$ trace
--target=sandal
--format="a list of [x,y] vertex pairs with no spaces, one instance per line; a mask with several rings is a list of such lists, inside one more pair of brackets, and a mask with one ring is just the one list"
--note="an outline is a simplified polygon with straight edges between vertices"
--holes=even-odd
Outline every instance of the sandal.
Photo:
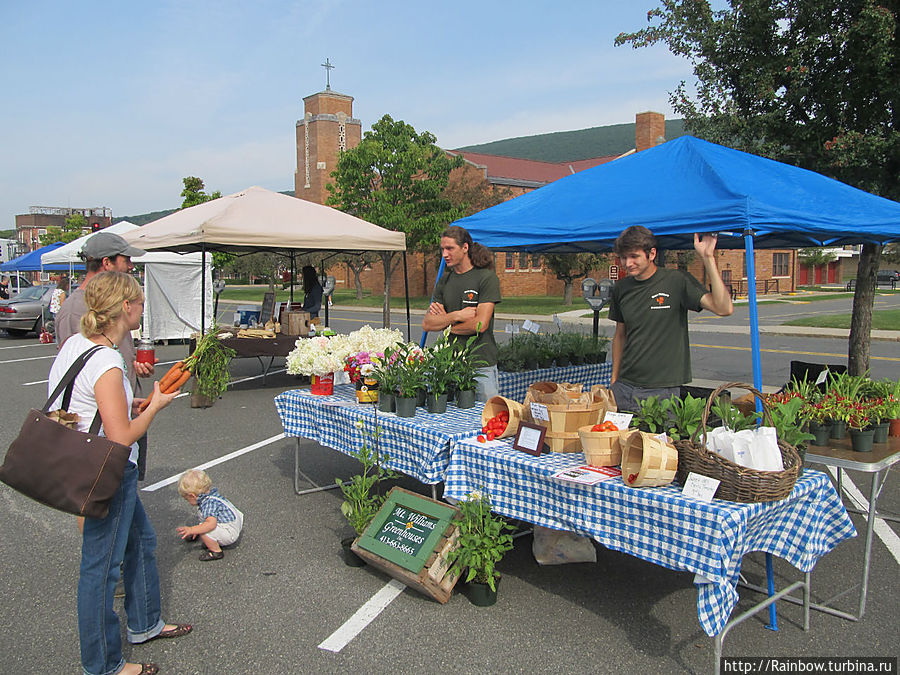
[[[188,624],[176,624],[175,628],[162,631],[153,637],[140,644],[145,644],[156,639],[168,639],[181,637],[191,632],[192,632],[192,625]],[[148,664],[152,666],[156,664]]]
[[200,554],[199,559],[201,561],[206,561],[219,560],[224,558],[224,551],[215,551],[205,550]]
[[141,669],[139,672],[139,675],[156,675],[159,671],[159,666],[154,663],[140,663]]

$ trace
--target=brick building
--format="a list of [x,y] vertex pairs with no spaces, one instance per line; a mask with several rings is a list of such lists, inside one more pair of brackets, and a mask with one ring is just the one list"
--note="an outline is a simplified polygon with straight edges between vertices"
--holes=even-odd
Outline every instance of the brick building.
[[31,206],[28,214],[15,215],[16,237],[19,243],[20,255],[41,248],[40,236],[45,235],[50,227],[64,228],[66,219],[70,216],[77,214],[83,215],[87,222],[87,229],[82,234],[86,234],[92,229],[100,229],[105,228],[112,224],[112,214],[111,209],[104,207],[81,208]]
[[[304,98],[304,118],[296,122],[297,154],[297,170],[295,174],[295,196],[323,204],[328,196],[326,185],[337,164],[339,153],[357,146],[362,138],[360,121],[352,116],[353,98],[327,89]],[[455,149],[447,154],[463,156],[465,164],[451,174],[450,181],[475,185],[481,183],[505,199],[510,199],[548,184],[563,177],[613,160],[622,155],[601,156],[569,162],[546,162]],[[495,254],[495,266],[504,296],[540,295],[563,295],[564,283],[542,265],[540,257],[531,254],[499,252]],[[797,251],[780,249],[756,251],[758,293],[796,290]],[[412,296],[430,295],[440,260],[437,250],[434,255],[408,254],[409,291]],[[635,115],[635,148],[624,153],[638,152],[665,141],[666,121],[661,113],[643,112]],[[746,268],[742,250],[719,252],[719,268],[726,283],[733,285],[737,294],[746,293]],[[380,261],[366,268],[360,277],[363,287],[378,295],[383,290],[384,276]],[[346,264],[329,270],[337,278],[339,287],[352,288],[355,281]],[[404,294],[402,269],[398,264],[397,273],[392,274],[392,295],[398,297]],[[702,265],[689,255],[688,270],[704,282]],[[609,276],[607,265],[591,274],[597,278]],[[676,266],[676,255],[667,257],[667,267]],[[609,255],[610,264],[616,261]]]

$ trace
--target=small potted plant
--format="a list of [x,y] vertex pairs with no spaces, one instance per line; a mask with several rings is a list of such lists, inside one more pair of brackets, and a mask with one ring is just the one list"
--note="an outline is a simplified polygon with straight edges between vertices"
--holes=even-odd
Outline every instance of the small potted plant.
[[846,421],[850,436],[851,444],[852,449],[857,452],[868,452],[872,450],[875,430],[872,424],[869,407],[865,401],[860,401],[853,405],[846,408]]
[[424,354],[418,346],[409,344],[399,346],[396,371],[397,375],[397,395],[395,399],[396,414],[400,417],[414,417],[419,393],[425,391],[425,367]]
[[478,369],[486,365],[486,361],[479,357],[477,353],[479,346],[474,344],[478,336],[473,335],[463,343],[457,342],[454,348],[454,367],[452,373],[453,380],[457,390],[457,407],[465,409],[475,407],[477,379],[482,376]]
[[374,370],[372,376],[378,383],[378,410],[382,412],[395,412],[395,398],[397,387],[397,347],[387,347],[383,353],[376,354],[373,360]]
[[426,353],[425,370],[425,376],[429,389],[426,395],[426,405],[429,413],[441,413],[446,412],[448,387],[453,383],[454,353],[453,345],[449,339],[449,329],[447,329],[434,345],[429,348]]
[[464,569],[468,571],[464,579],[468,586],[469,601],[478,606],[489,606],[495,604],[497,596],[497,585],[501,576],[495,566],[513,546],[512,536],[504,531],[514,529],[503,520],[492,515],[489,497],[485,494],[471,493],[466,500],[460,501],[458,505],[460,512],[457,523],[459,529],[458,540],[459,546],[448,555],[457,575],[461,576]]
[[701,398],[697,398],[688,393],[683,399],[674,396],[669,399],[669,407],[672,413],[673,423],[668,430],[668,435],[675,440],[686,440],[692,437],[701,421],[706,401]]
[[356,537],[345,537],[341,542],[344,552],[345,563],[349,566],[361,566],[366,563],[350,550],[355,538],[362,534],[382,505],[385,497],[377,488],[382,481],[397,478],[397,474],[384,466],[388,459],[387,454],[379,454],[379,444],[380,428],[376,426],[374,433],[367,431],[364,422],[360,419],[353,424],[363,433],[363,440],[359,450],[351,454],[362,464],[362,472],[352,476],[346,481],[339,478],[334,479],[344,497],[340,509],[355,532]]
[[665,431],[669,424],[669,413],[671,405],[669,399],[661,399],[657,396],[651,396],[639,402],[640,410],[634,415],[633,424],[641,430],[651,433],[659,433]]
[[793,392],[787,392],[780,394],[774,394],[767,397],[773,424],[778,439],[797,448],[801,461],[801,473],[806,451],[806,442],[816,439],[814,435],[803,429],[804,423],[803,413],[806,403],[803,398]]

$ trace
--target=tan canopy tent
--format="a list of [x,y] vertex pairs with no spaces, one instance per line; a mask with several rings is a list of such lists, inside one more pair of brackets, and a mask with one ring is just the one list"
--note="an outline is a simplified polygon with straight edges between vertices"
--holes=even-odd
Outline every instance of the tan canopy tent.
[[406,251],[405,233],[391,231],[332,208],[254,186],[242,191],[176,212],[123,235],[130,243],[147,250],[161,249],[178,252],[197,251],[203,246],[208,250],[252,251],[267,250]]
[[[313,251],[358,252],[371,251],[406,251],[405,233],[385,229],[335,209],[255,186],[242,191],[181,210],[122,235],[130,243],[147,250],[163,250],[181,253],[192,252],[224,251],[238,253],[265,251],[285,254],[291,260],[291,271],[294,272],[296,253]],[[407,292],[407,323],[409,332],[409,305]],[[406,260],[404,254],[404,274],[406,278]]]

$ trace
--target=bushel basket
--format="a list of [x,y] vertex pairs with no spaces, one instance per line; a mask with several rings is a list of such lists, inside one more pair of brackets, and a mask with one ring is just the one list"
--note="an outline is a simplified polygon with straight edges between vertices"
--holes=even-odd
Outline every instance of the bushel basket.
[[[762,400],[765,421],[772,427],[771,414],[764,395],[750,385],[738,382],[720,385],[710,396],[705,407],[700,425],[690,439],[674,441],[678,452],[678,462],[676,480],[683,485],[691,472],[716,479],[721,482],[714,496],[724,500],[746,503],[751,503],[782,500],[790,494],[799,475],[801,466],[800,456],[795,447],[779,439],[777,443],[781,452],[784,471],[762,471],[742,466],[706,449],[705,444],[708,418],[712,404],[723,391],[730,388],[747,389]],[[702,443],[698,443],[697,436],[702,427],[703,433]]]

